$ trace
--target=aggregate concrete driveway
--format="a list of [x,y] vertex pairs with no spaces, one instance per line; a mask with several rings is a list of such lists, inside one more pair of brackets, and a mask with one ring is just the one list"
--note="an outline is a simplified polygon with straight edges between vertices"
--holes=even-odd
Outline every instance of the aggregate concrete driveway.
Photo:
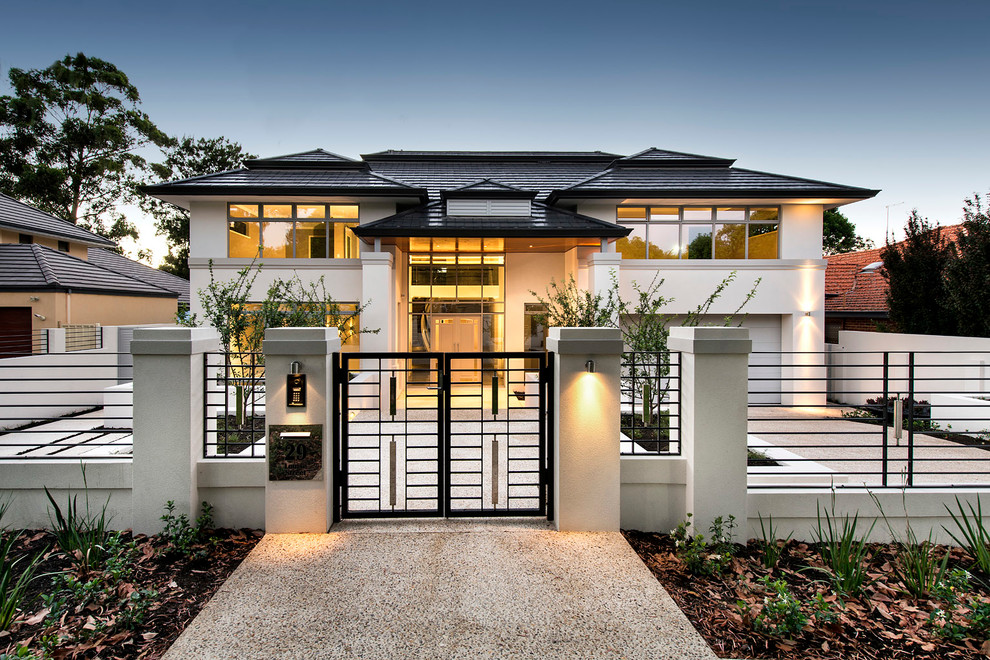
[[220,658],[711,658],[716,657],[619,533],[557,533],[541,522],[451,520],[431,522],[346,523],[323,535],[266,535],[166,654],[166,660]]

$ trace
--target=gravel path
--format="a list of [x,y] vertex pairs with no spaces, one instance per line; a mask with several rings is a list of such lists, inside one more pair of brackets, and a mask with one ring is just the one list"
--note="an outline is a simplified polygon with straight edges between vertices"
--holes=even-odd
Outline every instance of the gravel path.
[[166,660],[220,658],[711,658],[716,657],[619,533],[557,533],[539,521],[437,521],[346,523],[323,535],[267,535],[166,654]]

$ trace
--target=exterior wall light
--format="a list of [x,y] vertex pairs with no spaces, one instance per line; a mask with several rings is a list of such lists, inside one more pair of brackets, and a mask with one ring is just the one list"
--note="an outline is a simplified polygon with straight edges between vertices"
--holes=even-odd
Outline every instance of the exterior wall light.
[[810,311],[806,311],[803,316],[810,317],[812,316],[812,312]]
[[585,366],[587,373],[595,373],[595,361],[590,359],[586,361]]
[[290,372],[287,376],[287,407],[306,407],[306,378],[305,374],[301,373],[301,363],[293,360],[290,364]]

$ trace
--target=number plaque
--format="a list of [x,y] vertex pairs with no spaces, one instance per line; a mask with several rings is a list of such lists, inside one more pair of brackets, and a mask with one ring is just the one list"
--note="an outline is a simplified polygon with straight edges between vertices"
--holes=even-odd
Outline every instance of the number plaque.
[[269,429],[268,448],[269,481],[316,480],[323,480],[322,450],[323,444],[323,425],[271,425]]

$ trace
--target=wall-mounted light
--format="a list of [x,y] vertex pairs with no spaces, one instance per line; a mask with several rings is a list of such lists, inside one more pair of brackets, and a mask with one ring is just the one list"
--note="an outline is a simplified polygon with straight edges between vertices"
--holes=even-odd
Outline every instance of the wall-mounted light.
[[812,315],[812,312],[808,311],[807,310],[804,314],[804,316],[809,317],[813,316]]
[[29,298],[29,302],[36,302],[40,301],[40,298],[36,296],[30,296]]
[[595,364],[594,360],[588,359],[585,364],[586,372],[589,373],[595,373]]
[[287,407],[306,407],[306,378],[305,374],[301,373],[301,363],[293,360],[290,364],[290,372],[287,376]]
[[42,321],[44,321],[46,320],[46,316],[36,313],[32,315]]

